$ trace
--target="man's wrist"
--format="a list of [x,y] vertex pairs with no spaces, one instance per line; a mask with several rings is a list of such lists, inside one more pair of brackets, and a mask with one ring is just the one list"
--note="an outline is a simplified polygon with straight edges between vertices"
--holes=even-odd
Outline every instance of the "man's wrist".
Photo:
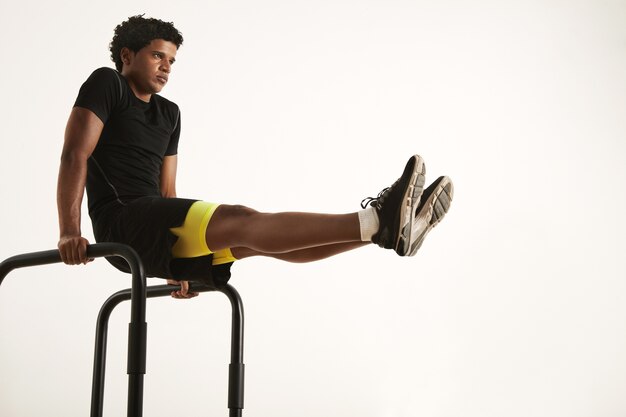
[[74,232],[61,232],[60,234],[60,238],[64,238],[81,237],[82,235],[80,229],[78,232],[72,231]]

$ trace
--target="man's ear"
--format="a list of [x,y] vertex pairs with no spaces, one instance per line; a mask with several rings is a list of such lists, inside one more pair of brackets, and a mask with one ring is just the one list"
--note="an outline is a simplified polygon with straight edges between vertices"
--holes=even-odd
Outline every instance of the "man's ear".
[[132,62],[132,60],[134,57],[135,53],[127,47],[123,47],[120,52],[120,56],[123,64],[128,65]]

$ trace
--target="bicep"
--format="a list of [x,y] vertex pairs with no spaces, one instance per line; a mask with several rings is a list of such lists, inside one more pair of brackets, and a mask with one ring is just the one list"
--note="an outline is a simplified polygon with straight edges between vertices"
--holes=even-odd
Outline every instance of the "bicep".
[[96,114],[89,110],[81,107],[74,107],[68,120],[65,132],[65,138],[63,150],[63,157],[72,156],[76,156],[86,160],[91,155],[97,144],[103,129],[104,124]]
[[161,169],[160,182],[161,195],[164,197],[176,197],[176,182],[177,160],[177,155],[170,155],[164,157]]

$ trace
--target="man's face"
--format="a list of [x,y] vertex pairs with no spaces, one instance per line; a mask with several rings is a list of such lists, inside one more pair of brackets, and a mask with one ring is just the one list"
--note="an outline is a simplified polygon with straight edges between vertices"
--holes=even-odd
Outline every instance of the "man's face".
[[139,98],[143,99],[148,98],[152,94],[160,92],[167,82],[171,71],[171,67],[175,60],[177,49],[174,43],[160,39],[156,39],[136,53],[126,48],[122,48],[121,54],[123,63],[122,73],[129,81]]

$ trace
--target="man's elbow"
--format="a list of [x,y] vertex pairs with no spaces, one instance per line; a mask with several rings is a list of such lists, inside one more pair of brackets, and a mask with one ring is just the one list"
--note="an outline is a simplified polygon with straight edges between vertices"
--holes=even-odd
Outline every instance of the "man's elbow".
[[176,198],[176,193],[175,189],[171,188],[162,188],[161,191],[161,196],[164,198]]

